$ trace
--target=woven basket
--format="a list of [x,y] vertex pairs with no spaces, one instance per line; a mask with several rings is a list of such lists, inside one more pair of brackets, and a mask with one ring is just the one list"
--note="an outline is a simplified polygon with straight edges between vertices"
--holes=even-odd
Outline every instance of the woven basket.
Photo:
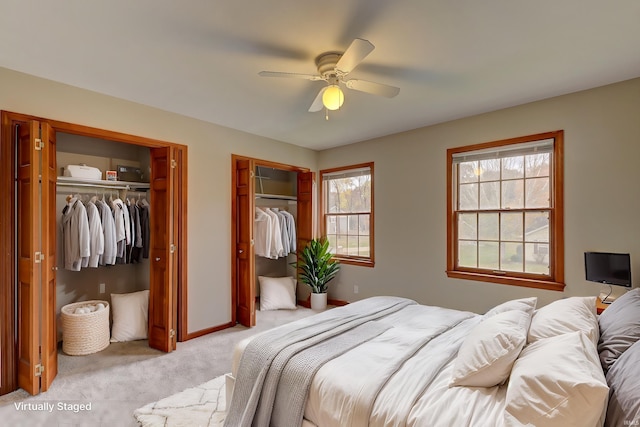
[[[108,346],[110,341],[109,318],[109,304],[105,301],[93,300],[95,301],[85,301],[69,304],[62,307],[62,320],[63,342],[62,348],[65,353],[69,355],[85,355],[97,352],[104,349]],[[104,304],[105,308],[94,312],[79,314],[75,314],[75,309],[97,304],[99,303]]]

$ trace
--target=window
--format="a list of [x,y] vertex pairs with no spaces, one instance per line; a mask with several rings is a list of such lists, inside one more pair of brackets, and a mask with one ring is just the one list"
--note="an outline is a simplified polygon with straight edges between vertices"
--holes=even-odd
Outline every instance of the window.
[[373,225],[373,163],[357,165],[320,171],[322,202],[322,213],[323,235],[329,240],[331,251],[336,259],[344,263],[372,266],[374,262]]
[[563,131],[542,134],[451,149],[447,151],[448,171],[448,240],[447,273],[449,277],[555,290],[564,290],[563,195]]

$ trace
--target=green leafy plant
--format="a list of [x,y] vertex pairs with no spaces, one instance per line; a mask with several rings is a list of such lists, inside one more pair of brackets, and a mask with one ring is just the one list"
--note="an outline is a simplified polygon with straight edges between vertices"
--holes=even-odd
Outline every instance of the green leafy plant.
[[299,254],[297,263],[294,263],[299,270],[299,280],[310,287],[313,293],[326,293],[328,284],[337,274],[340,268],[340,263],[336,260],[332,259],[332,255],[329,251],[329,244],[328,240],[312,239],[307,245]]

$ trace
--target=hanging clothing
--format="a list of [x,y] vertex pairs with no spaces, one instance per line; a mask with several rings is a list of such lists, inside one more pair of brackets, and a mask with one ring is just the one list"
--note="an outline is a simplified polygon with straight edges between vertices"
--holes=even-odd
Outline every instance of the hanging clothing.
[[290,245],[289,232],[287,226],[287,218],[282,211],[276,208],[270,208],[278,217],[280,229],[280,239],[282,243],[283,251],[282,256],[287,256],[290,252]]
[[114,265],[116,261],[117,245],[117,236],[114,218],[111,209],[104,200],[94,202],[99,210],[104,234],[104,248],[103,255],[99,257],[99,265]]
[[264,212],[270,216],[272,220],[271,224],[272,232],[272,236],[271,243],[269,251],[269,258],[276,259],[284,255],[284,252],[281,235],[280,223],[278,215],[269,208],[265,208]]
[[141,228],[142,248],[142,256],[145,260],[149,258],[150,242],[150,205],[145,199],[141,199],[137,204],[140,208],[140,224]]
[[258,207],[255,208],[254,223],[254,249],[255,255],[270,258],[270,252],[272,236],[272,218],[265,211]]
[[97,206],[92,201],[88,201],[85,206],[87,214],[90,239],[90,256],[87,258],[83,258],[82,267],[86,267],[97,268],[99,264],[99,258],[104,252],[104,232]]
[[287,211],[281,210],[280,213],[284,215],[287,219],[286,224],[289,241],[289,253],[295,253],[297,249],[296,248],[296,229],[295,218],[291,213]]
[[85,206],[79,201],[77,197],[71,197],[64,208],[61,222],[63,234],[63,248],[64,268],[73,271],[80,271],[83,262],[83,258],[89,258],[91,254],[90,249],[90,234],[88,218]]

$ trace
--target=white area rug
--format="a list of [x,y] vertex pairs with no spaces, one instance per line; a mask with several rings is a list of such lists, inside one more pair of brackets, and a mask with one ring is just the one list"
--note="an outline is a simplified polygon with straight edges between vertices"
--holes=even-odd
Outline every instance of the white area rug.
[[165,427],[219,426],[223,425],[226,414],[225,385],[225,376],[223,375],[203,384],[183,391],[145,406],[134,411],[134,416],[142,426],[146,427],[167,426]]

